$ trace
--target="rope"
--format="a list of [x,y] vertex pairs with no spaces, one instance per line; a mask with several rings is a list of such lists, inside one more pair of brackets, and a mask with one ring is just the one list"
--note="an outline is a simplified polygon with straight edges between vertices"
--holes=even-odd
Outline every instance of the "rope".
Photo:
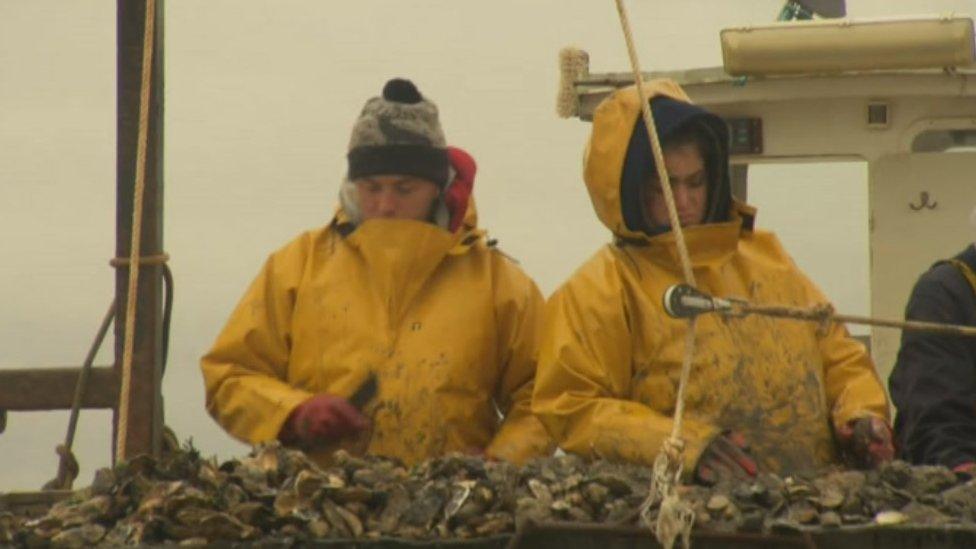
[[[681,500],[675,489],[680,481],[684,443],[680,437],[683,423],[685,392],[689,376],[695,344],[695,321],[690,319],[686,333],[685,350],[680,377],[672,431],[655,460],[650,491],[641,511],[643,523],[652,527],[651,507],[660,500],[656,523],[653,527],[657,540],[667,549],[671,549],[679,535],[685,548],[690,547],[690,534],[695,518],[694,511],[688,503]],[[676,207],[649,100],[644,89],[642,75],[627,13],[622,0],[615,0],[641,105],[642,117],[651,142],[652,151],[666,204],[686,284],[696,287],[696,282]]]
[[[156,255],[144,256],[137,259],[135,262],[141,265],[156,266],[165,264],[171,257],[166,253]],[[111,267],[118,268],[127,267],[133,263],[133,259],[128,257],[116,257],[109,260],[109,264]]]
[[732,302],[733,309],[720,313],[726,316],[743,317],[752,314],[771,317],[817,322],[823,327],[832,322],[877,326],[908,330],[969,337],[976,337],[976,327],[944,323],[920,321],[904,321],[835,313],[831,305],[820,305],[809,308],[801,308],[777,305],[757,305],[736,300]]
[[[165,374],[168,358],[169,338],[173,301],[174,283],[172,273],[167,264],[170,258],[169,254],[162,253],[157,255],[143,256],[137,261],[143,265],[157,266],[161,264],[164,286],[166,290],[163,314],[162,353],[161,366],[162,364],[162,373]],[[128,267],[131,263],[130,258],[124,257],[116,257],[109,260],[110,267],[119,268],[123,268]]]
[[131,387],[133,350],[136,314],[138,279],[141,261],[140,250],[143,201],[145,182],[146,154],[148,135],[148,115],[154,38],[155,8],[155,0],[146,0],[139,114],[134,196],[133,197],[133,217],[132,221],[128,284],[119,406],[119,416],[116,446],[116,455],[119,462],[126,459],[126,443],[128,431],[129,408]]
[[649,103],[649,99],[643,86],[642,74],[634,44],[627,12],[622,0],[615,0],[620,18],[634,76],[638,95],[640,99],[644,124],[649,135],[656,168],[667,206],[670,221],[675,237],[685,281],[691,286],[696,287],[695,280],[674,200],[673,194],[653,116]]
[[576,81],[588,73],[589,60],[588,55],[585,51],[572,47],[566,47],[559,52],[560,83],[556,102],[557,106],[556,110],[559,117],[566,118],[579,115],[579,99],[576,93]]
[[116,300],[113,300],[103,318],[95,337],[82,366],[76,386],[69,418],[69,422],[64,443],[57,446],[56,452],[59,456],[58,472],[55,478],[44,486],[44,490],[57,489],[72,489],[73,481],[78,477],[79,469],[77,460],[72,452],[73,442],[75,437],[82,401],[87,390],[89,377],[93,363],[111,324],[116,312]]

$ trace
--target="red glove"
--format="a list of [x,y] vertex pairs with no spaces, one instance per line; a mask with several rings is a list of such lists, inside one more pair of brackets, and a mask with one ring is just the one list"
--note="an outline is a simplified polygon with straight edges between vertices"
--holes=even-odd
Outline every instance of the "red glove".
[[962,463],[952,468],[952,472],[965,474],[971,476],[976,476],[976,462],[971,461]]
[[893,460],[895,453],[891,428],[884,419],[872,416],[851,420],[837,431],[836,435],[842,452],[852,466],[859,468],[875,468],[884,463]]
[[711,485],[725,479],[744,479],[754,477],[758,474],[758,465],[754,459],[749,453],[749,448],[744,436],[740,433],[732,431],[719,436],[712,440],[702,453],[696,468],[696,478],[704,484]]
[[300,444],[312,446],[358,433],[368,427],[368,421],[356,408],[343,398],[326,394],[319,394],[308,399],[293,410],[279,433],[279,440],[289,444]]

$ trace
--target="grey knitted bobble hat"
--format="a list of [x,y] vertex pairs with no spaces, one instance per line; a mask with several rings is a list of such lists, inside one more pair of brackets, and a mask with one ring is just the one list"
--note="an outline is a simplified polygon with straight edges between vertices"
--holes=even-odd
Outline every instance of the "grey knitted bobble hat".
[[382,96],[369,99],[365,105],[353,128],[348,151],[348,180],[353,181],[360,178],[378,175],[409,175],[429,180],[443,189],[448,184],[449,164],[444,135],[440,124],[436,105],[422,96],[414,84],[408,80],[396,78],[388,81],[383,88]]

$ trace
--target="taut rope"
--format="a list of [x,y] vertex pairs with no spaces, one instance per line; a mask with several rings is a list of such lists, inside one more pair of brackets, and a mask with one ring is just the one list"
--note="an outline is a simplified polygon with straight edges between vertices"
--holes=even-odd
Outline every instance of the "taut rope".
[[[648,497],[642,508],[641,515],[645,524],[652,527],[659,542],[667,549],[671,549],[679,535],[687,549],[690,545],[690,534],[695,518],[694,512],[688,503],[681,500],[676,491],[682,472],[682,458],[684,443],[681,437],[684,408],[685,393],[695,348],[695,319],[691,318],[686,332],[685,349],[676,402],[672,431],[654,462],[652,481]],[[643,121],[649,136],[658,176],[661,185],[685,280],[692,287],[696,286],[694,274],[677,211],[652,112],[643,82],[639,63],[626,10],[622,0],[615,0],[634,76],[636,88],[641,104]],[[660,501],[656,524],[652,525],[650,509]]]

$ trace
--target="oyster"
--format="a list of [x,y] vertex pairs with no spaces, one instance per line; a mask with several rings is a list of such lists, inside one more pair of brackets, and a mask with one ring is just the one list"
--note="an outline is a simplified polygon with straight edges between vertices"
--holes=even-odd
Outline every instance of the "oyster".
[[728,497],[724,495],[720,494],[716,494],[711,497],[707,502],[706,507],[709,511],[716,512],[722,511],[731,503]]
[[882,511],[875,516],[874,519],[875,523],[882,525],[892,525],[904,523],[908,520],[908,516],[898,511]]
[[63,530],[51,538],[51,544],[56,547],[73,548],[79,548],[90,547],[100,542],[105,536],[107,531],[104,527],[98,524],[88,524]]

